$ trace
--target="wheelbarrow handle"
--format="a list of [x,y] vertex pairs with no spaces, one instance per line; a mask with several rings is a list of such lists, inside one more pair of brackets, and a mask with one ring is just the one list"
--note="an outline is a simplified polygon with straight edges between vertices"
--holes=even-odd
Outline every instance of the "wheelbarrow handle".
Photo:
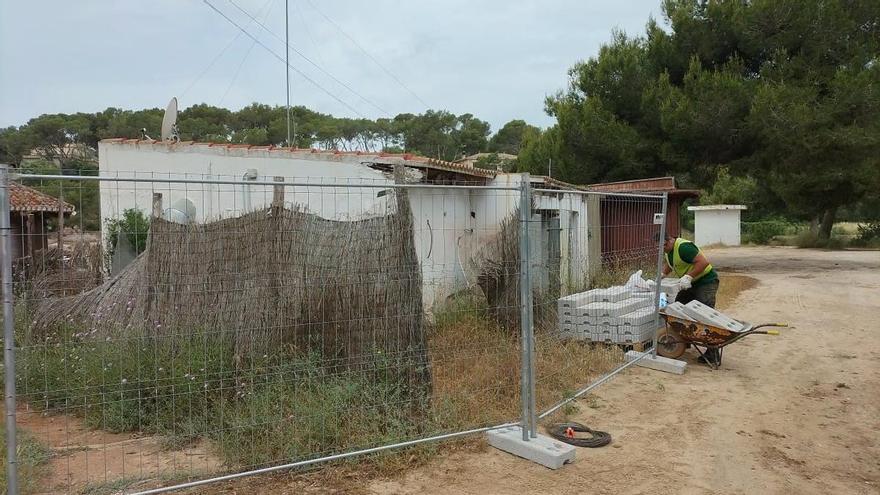
[[788,328],[790,327],[790,325],[786,323],[763,323],[752,327],[753,331],[755,329],[767,327]]
[[778,335],[780,334],[778,330],[766,330],[758,331],[758,329],[767,327],[786,328],[791,327],[785,323],[765,323],[758,325],[754,326],[748,333],[755,333],[771,335]]

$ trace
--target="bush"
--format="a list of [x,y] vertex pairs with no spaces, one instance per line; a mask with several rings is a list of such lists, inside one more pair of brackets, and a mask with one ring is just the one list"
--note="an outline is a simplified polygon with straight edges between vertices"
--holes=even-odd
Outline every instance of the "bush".
[[834,250],[846,248],[846,242],[842,239],[838,237],[832,237],[828,239],[822,239],[815,233],[808,230],[797,235],[794,241],[795,245],[800,248],[807,248],[830,249]]
[[112,255],[117,246],[120,234],[125,234],[130,246],[135,250],[135,254],[139,254],[146,249],[147,238],[149,230],[150,221],[143,212],[137,209],[125,209],[122,218],[117,218],[106,220],[107,237],[108,241],[107,252]]
[[858,227],[856,238],[853,240],[852,245],[861,247],[880,246],[880,221],[874,221],[869,223],[860,225]]
[[768,221],[748,222],[742,222],[743,239],[744,243],[767,244],[777,236],[785,235],[797,228],[788,222],[777,220],[766,220]]

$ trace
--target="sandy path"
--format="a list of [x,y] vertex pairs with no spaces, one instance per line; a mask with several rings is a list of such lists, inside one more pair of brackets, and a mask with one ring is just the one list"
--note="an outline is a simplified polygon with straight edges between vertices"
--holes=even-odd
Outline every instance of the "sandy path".
[[78,493],[98,486],[115,482],[158,479],[173,475],[180,476],[185,475],[202,476],[206,473],[215,471],[221,467],[220,461],[210,453],[210,448],[204,441],[176,450],[164,448],[158,437],[110,433],[85,427],[81,419],[66,415],[44,415],[21,406],[17,411],[17,423],[19,427],[50,448],[53,454],[49,462],[45,477],[40,480],[39,493]]
[[710,259],[723,270],[747,273],[762,280],[758,287],[742,294],[728,312],[749,321],[786,321],[796,326],[779,337],[754,336],[728,349],[720,372],[693,365],[683,377],[637,368],[600,388],[591,408],[584,400],[575,419],[608,431],[615,437],[613,447],[580,451],[577,463],[554,472],[498,451],[446,456],[399,479],[373,482],[368,489],[373,493],[477,494],[570,493],[743,493],[880,493],[880,252],[832,252],[783,248],[712,249]]

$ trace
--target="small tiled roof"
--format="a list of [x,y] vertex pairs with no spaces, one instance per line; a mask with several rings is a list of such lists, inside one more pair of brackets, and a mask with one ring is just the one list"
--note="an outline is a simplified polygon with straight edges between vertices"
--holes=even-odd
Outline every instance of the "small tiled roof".
[[602,192],[637,193],[661,193],[665,192],[671,195],[694,197],[698,197],[702,192],[698,190],[682,189],[678,189],[675,182],[675,178],[671,176],[662,177],[593,184],[585,186],[587,190]]
[[226,143],[211,143],[190,141],[168,142],[146,139],[110,138],[104,139],[100,143],[111,144],[142,145],[165,146],[172,149],[187,146],[214,149],[239,150],[278,153],[288,153],[291,158],[308,159],[309,155],[318,155],[331,157],[348,158],[352,161],[373,163],[389,165],[399,164],[411,167],[452,172],[483,178],[493,178],[497,175],[495,171],[474,168],[455,163],[407,153],[362,152],[362,151],[345,152],[334,150],[302,149],[298,148]]
[[56,198],[29,187],[13,182],[9,182],[10,204],[10,210],[13,212],[58,212],[61,207],[65,213],[72,213],[74,210],[74,206],[68,203],[60,201]]

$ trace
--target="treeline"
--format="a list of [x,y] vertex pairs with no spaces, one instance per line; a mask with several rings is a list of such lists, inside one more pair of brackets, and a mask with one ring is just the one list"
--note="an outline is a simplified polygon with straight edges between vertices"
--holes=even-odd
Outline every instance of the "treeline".
[[[400,114],[393,118],[367,119],[338,118],[299,106],[291,108],[291,141],[296,147],[354,151],[407,152],[452,161],[477,152],[492,152],[518,154],[524,133],[537,134],[538,129],[520,120],[510,121],[492,135],[488,123],[469,114],[456,115],[450,112],[429,110],[422,114]],[[164,110],[157,108],[133,111],[114,108],[95,113],[55,114],[38,116],[20,127],[0,128],[0,161],[16,164],[33,149],[45,159],[65,164],[80,161],[82,153],[72,153],[70,144],[94,148],[100,139],[115,137],[139,138],[145,135],[158,140]],[[255,103],[236,111],[204,104],[193,105],[181,111],[177,120],[181,140],[285,146],[287,141],[286,108]]]

